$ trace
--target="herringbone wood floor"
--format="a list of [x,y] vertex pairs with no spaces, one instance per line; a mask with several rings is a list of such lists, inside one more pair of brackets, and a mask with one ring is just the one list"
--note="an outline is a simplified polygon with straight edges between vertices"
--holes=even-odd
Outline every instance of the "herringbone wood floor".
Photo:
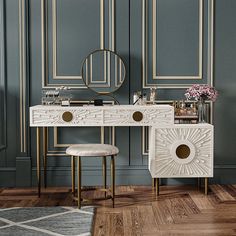
[[[192,186],[161,186],[161,193],[159,197],[156,197],[154,192],[150,186],[119,186],[116,190],[116,208],[111,208],[111,200],[101,201],[95,201],[91,204],[98,206],[96,213],[94,225],[94,235],[106,236],[123,235],[145,235],[149,236],[160,235],[226,235],[236,235],[236,185],[211,185],[208,197]],[[36,189],[0,189],[0,207],[29,206],[54,206],[61,205],[65,206],[76,205],[73,201],[70,192],[68,188],[50,188],[43,189],[42,197],[38,199]],[[91,197],[100,197],[103,193],[96,191],[85,191],[82,196]]]

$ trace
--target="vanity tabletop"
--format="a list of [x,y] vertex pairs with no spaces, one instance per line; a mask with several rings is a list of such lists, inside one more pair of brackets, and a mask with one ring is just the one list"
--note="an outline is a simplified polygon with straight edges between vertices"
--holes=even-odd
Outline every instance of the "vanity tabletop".
[[90,109],[133,109],[131,110],[135,109],[139,110],[140,109],[149,109],[156,108],[173,109],[173,106],[164,104],[158,105],[154,105],[150,104],[146,105],[110,105],[106,104],[102,106],[98,106],[83,104],[85,105],[75,105],[69,106],[51,105],[39,105],[31,106],[30,109],[41,109],[50,110],[54,109],[58,110],[59,109],[63,110],[68,109],[79,109],[83,108]]

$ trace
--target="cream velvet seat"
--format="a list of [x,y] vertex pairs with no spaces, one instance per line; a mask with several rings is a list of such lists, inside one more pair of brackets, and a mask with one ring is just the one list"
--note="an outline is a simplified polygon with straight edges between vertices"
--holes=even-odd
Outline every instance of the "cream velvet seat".
[[72,156],[84,156],[88,157],[101,156],[106,156],[117,155],[119,152],[118,148],[112,145],[106,144],[76,144],[78,145],[73,145],[67,148],[66,153]]
[[[81,197],[81,171],[82,173],[81,164],[81,157],[102,157],[103,159],[103,183],[104,189],[100,189],[105,192],[105,198],[111,198],[113,207],[114,207],[115,191],[115,162],[114,157],[119,153],[119,149],[115,146],[107,144],[75,144],[77,145],[72,145],[66,149],[66,153],[71,156],[72,179],[72,191],[75,195],[75,158],[77,158],[78,166],[77,164],[78,172],[77,170],[78,184],[78,191],[77,189],[78,194],[77,198],[78,202],[78,206],[80,209],[81,205],[81,200],[83,200]],[[106,187],[106,158],[107,156],[111,156],[111,196],[107,196],[106,193],[108,190]]]

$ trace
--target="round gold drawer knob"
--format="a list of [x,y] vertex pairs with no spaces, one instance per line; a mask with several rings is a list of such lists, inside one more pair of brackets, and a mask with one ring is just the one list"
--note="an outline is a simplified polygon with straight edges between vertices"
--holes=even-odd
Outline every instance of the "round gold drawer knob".
[[189,157],[191,151],[189,147],[190,146],[184,145],[186,144],[183,144],[179,145],[176,149],[176,153],[177,157],[181,159],[185,159]]
[[73,114],[71,112],[67,111],[63,113],[62,116],[63,121],[68,122],[72,121],[73,117]]
[[143,120],[143,113],[139,111],[137,111],[133,113],[133,120],[137,122],[139,122]]

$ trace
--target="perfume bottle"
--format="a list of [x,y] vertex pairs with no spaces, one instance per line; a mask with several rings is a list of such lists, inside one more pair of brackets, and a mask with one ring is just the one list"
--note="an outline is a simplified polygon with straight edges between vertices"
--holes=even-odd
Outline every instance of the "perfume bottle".
[[147,96],[145,92],[142,97],[142,105],[146,105],[147,103]]
[[150,102],[153,104],[155,104],[156,96],[156,87],[151,87],[150,90]]
[[179,111],[180,115],[183,115],[181,116],[186,115],[187,111],[186,110],[186,105],[184,101],[183,100],[180,102],[180,106]]
[[137,92],[134,92],[133,97],[133,104],[135,104],[139,97],[138,96]]
[[133,105],[141,105],[141,97],[142,99],[141,91],[136,91],[138,92],[134,92],[133,99]]
[[196,102],[193,102],[192,107],[192,115],[197,115],[197,109]]

